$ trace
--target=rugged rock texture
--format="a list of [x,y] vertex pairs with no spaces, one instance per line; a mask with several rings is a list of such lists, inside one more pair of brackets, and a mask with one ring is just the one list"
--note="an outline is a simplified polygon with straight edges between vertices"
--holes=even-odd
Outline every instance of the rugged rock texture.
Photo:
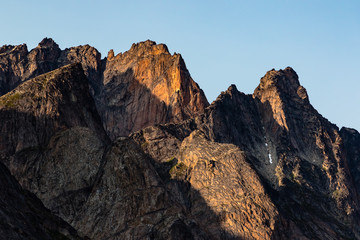
[[119,139],[113,145],[106,154],[105,162],[98,180],[92,191],[91,195],[81,211],[74,226],[81,232],[94,239],[192,239],[198,229],[193,222],[190,228],[190,222],[185,216],[181,205],[172,199],[171,194],[167,191],[153,166],[150,160],[131,139]]
[[[200,193],[201,198],[191,190],[189,200],[191,203],[190,213],[197,221],[203,229],[216,239],[225,239],[231,237],[240,237],[246,239],[269,239],[274,235],[276,222],[278,219],[278,213],[276,208],[266,193],[262,183],[259,177],[247,161],[243,152],[236,146],[229,144],[222,144],[208,141],[202,133],[198,131],[194,131],[191,135],[184,140],[179,150],[179,162],[170,170],[170,174],[174,177],[186,180],[191,184],[191,187]],[[215,214],[209,215],[207,208],[210,208]]]
[[1,192],[0,199],[0,238],[9,240],[28,239],[80,239],[75,230],[60,218],[55,216],[47,209],[43,205],[40,200],[31,193],[25,190],[23,190],[16,180],[2,163],[0,163],[0,188]]
[[[0,97],[0,159],[24,188],[34,193],[51,212],[50,219],[55,219],[51,214],[57,215],[73,226],[81,236],[93,239],[360,239],[360,166],[360,135],[356,130],[347,128],[339,129],[324,118],[311,106],[305,88],[300,85],[297,74],[290,68],[266,73],[252,95],[241,93],[233,84],[209,106],[202,91],[191,78],[180,55],[171,55],[164,45],[148,41],[133,45],[129,51],[115,56],[112,50],[103,61],[98,52],[88,45],[62,50],[50,39],[44,39],[38,47],[28,52],[25,45],[2,47],[0,51],[0,91],[8,93]],[[10,204],[13,195],[3,195],[0,213],[8,220],[1,222],[2,230],[9,236],[34,236],[39,231],[39,238],[49,238],[49,230],[73,236],[71,228],[60,223],[60,228],[49,228],[52,224],[37,218],[46,210],[43,206],[29,210],[35,220],[32,226],[28,220],[22,221],[19,212],[28,210],[35,196],[22,189],[0,163],[6,185],[3,192],[11,192],[14,187],[21,200],[15,209]],[[25,229],[23,233],[8,229],[8,221],[14,226]],[[55,71],[27,80],[31,77],[56,68]],[[58,67],[71,62],[81,62],[63,67]],[[16,213],[14,218],[9,217],[11,212]],[[15,90],[10,90],[23,81]]]
[[21,83],[31,78],[71,63],[81,63],[89,82],[89,88],[95,100],[105,128],[110,137],[114,139],[119,136],[124,136],[148,126],[161,123],[178,122],[190,118],[203,111],[208,104],[204,93],[192,79],[180,54],[171,55],[164,44],[157,44],[151,40],[134,44],[129,51],[115,55],[111,49],[106,59],[101,60],[101,54],[94,48],[88,45],[68,48],[62,51],[52,39],[45,38],[38,46],[29,52],[25,44],[17,46],[4,46],[0,48],[0,96],[6,93]]
[[101,63],[101,54],[93,47],[88,45],[79,46],[68,48],[62,51],[57,61],[58,67],[73,63],[81,63],[83,69],[85,74],[89,81],[90,89],[93,97],[99,94],[101,87],[101,83],[100,79],[102,78],[101,73],[102,64]]
[[14,90],[5,95],[0,98],[1,124],[1,138],[0,143],[1,154],[12,154],[24,149],[38,146],[45,147],[53,135],[58,131],[77,126],[83,126],[92,129],[101,137],[106,141],[107,137],[102,128],[100,119],[97,113],[94,102],[89,94],[87,80],[79,64],[72,64],[26,82]]

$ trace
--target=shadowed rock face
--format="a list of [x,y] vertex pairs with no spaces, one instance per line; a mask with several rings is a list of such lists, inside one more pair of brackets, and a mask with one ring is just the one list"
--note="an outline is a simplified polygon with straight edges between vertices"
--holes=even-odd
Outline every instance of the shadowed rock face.
[[354,129],[344,127],[344,128],[341,129],[340,133],[343,140],[344,150],[345,156],[348,161],[348,166],[349,168],[354,181],[355,185],[357,188],[358,193],[360,193],[360,135],[358,131]]
[[[33,192],[51,212],[52,217],[59,216],[77,230],[81,236],[93,239],[360,239],[359,224],[359,161],[360,135],[356,130],[345,128],[340,130],[324,118],[311,106],[305,88],[300,85],[297,74],[290,68],[266,73],[252,95],[241,93],[233,84],[209,106],[201,90],[191,78],[180,55],[171,55],[166,46],[149,41],[133,45],[129,51],[115,56],[112,50],[103,61],[96,50],[88,45],[62,50],[50,39],[44,39],[37,48],[28,53],[25,46],[5,46],[0,49],[1,90],[8,93],[0,97],[0,159],[15,178],[9,177],[4,168],[6,191],[13,189],[23,194],[21,187]],[[27,216],[33,216],[35,226],[23,222],[7,213],[27,211],[28,198],[15,208],[10,207],[11,198],[5,194],[2,200],[7,211],[0,230],[11,236],[20,236],[16,229],[22,227],[32,236],[39,231],[39,236],[34,238],[47,239],[49,227],[37,217],[40,212],[31,210]],[[52,72],[39,76],[40,72],[53,69]],[[8,221],[17,227],[8,230]],[[76,61],[81,63],[58,67]],[[53,231],[63,233],[62,227]],[[113,139],[128,134],[110,142],[108,135]],[[29,231],[28,226],[34,226],[34,231]],[[26,78],[35,75],[30,81]]]

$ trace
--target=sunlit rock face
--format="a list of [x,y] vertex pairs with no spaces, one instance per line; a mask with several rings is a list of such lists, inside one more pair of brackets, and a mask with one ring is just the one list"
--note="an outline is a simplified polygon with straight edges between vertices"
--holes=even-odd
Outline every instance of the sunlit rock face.
[[151,41],[147,41],[136,44],[133,44],[129,51],[114,56],[111,50],[104,62],[103,83],[102,93],[96,98],[99,103],[99,111],[103,119],[105,128],[111,137],[122,136],[126,136],[130,133],[141,129],[145,127],[161,123],[178,122],[190,118],[203,111],[209,105],[203,92],[199,87],[192,79],[180,54],[170,54],[166,46],[162,44],[157,45]]
[[[6,222],[1,222],[0,231],[10,236],[21,236],[25,233],[35,239],[46,239],[53,234],[63,237],[93,239],[360,239],[359,224],[360,135],[356,130],[348,128],[339,129],[322,116],[312,107],[305,89],[293,69],[271,70],[265,74],[253,94],[243,94],[233,84],[210,105],[198,85],[192,79],[180,54],[170,54],[166,46],[150,41],[133,44],[129,51],[115,55],[111,50],[103,60],[96,48],[86,45],[61,50],[52,39],[44,39],[36,48],[28,52],[25,45],[0,47],[0,132],[0,169],[5,177],[1,179],[3,192],[1,209]],[[23,211],[35,224],[18,220]],[[53,223],[54,218],[60,223],[57,229]],[[38,237],[31,229],[31,225],[38,233]],[[8,228],[7,222],[11,222],[13,228]],[[15,201],[16,208],[10,204]]]

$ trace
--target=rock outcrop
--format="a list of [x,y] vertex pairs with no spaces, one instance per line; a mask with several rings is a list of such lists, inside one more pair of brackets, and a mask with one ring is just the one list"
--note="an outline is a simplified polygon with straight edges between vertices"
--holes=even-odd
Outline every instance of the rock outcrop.
[[75,220],[74,227],[92,239],[139,239],[143,238],[158,239],[193,239],[194,235],[198,236],[197,232],[201,232],[194,222],[187,218],[182,207],[165,187],[150,160],[131,139],[118,139],[107,152],[104,159],[105,161],[97,182],[92,191],[86,203],[82,208]]
[[171,55],[166,46],[162,44],[156,45],[156,43],[151,41],[146,41],[133,45],[130,50],[124,53],[114,56],[111,51],[106,59],[105,70],[103,74],[103,83],[104,87],[99,99],[99,110],[105,123],[106,128],[111,137],[120,136],[126,136],[130,133],[155,124],[173,122],[179,122],[194,116],[197,112],[201,112],[209,105],[203,92],[199,87],[192,79],[180,54]]

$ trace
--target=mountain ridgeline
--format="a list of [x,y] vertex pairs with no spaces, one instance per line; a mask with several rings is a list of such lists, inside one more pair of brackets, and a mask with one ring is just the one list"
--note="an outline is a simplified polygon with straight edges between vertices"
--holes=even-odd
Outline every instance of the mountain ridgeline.
[[180,54],[170,54],[166,46],[149,40],[132,45],[130,50],[116,55],[111,49],[104,60],[96,49],[88,45],[62,49],[51,39],[46,38],[29,52],[25,44],[16,46],[6,45],[0,48],[0,168],[1,172],[0,239],[360,239],[360,133],[353,128],[339,128],[320,115],[311,105],[305,88],[301,86],[296,72],[291,68],[267,71],[253,94],[243,94],[233,84],[209,105],[204,93],[191,77]]

